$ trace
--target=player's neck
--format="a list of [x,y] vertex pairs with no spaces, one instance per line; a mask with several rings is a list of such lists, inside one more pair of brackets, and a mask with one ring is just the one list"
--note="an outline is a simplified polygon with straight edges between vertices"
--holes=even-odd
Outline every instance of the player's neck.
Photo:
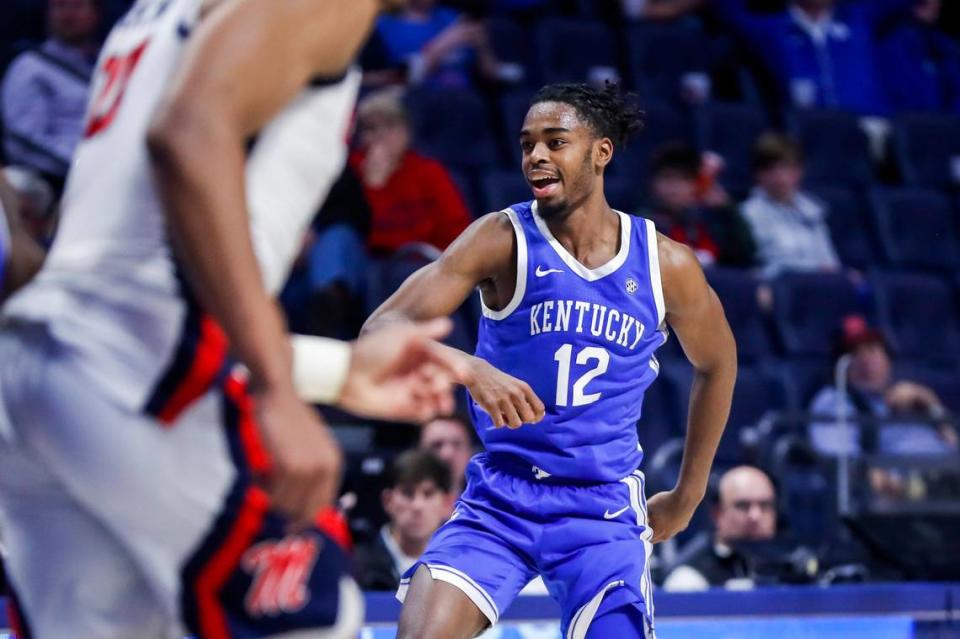
[[547,221],[547,225],[553,235],[571,255],[590,269],[603,264],[619,252],[620,226],[619,216],[607,204],[602,189],[598,189],[582,202],[577,204],[566,214]]

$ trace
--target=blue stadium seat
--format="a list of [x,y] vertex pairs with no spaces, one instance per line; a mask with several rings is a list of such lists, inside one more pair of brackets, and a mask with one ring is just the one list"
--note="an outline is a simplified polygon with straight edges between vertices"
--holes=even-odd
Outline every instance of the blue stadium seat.
[[914,114],[903,116],[897,119],[894,126],[893,143],[901,173],[905,181],[910,184],[940,187],[948,187],[956,182],[952,174],[951,163],[960,153],[960,117],[956,116],[927,114]]
[[792,125],[793,133],[801,143],[804,151],[807,177],[813,182],[853,187],[860,187],[873,183],[873,171],[867,139],[856,117],[852,113],[823,110],[802,110],[792,114]]
[[519,171],[521,162],[521,151],[519,141],[519,136],[523,122],[534,94],[534,90],[526,89],[516,89],[506,93],[500,98],[498,107],[501,126],[501,132],[500,141],[502,149],[502,155],[504,159],[503,166]]
[[794,358],[782,361],[777,364],[780,370],[781,377],[785,382],[787,390],[790,396],[790,403],[800,411],[806,410],[816,393],[825,386],[833,382],[833,373],[832,362],[826,357],[818,358]]
[[483,213],[500,210],[512,204],[532,199],[531,189],[518,168],[514,170],[494,170],[486,173],[481,180],[481,190],[483,195],[484,207]]
[[515,65],[523,70],[523,76],[518,82],[533,87],[538,82],[537,69],[527,31],[516,22],[504,17],[495,17],[487,21],[487,30],[491,46],[496,57],[499,62]]
[[589,82],[596,79],[597,75],[615,74],[619,79],[619,59],[615,36],[611,30],[601,23],[588,21],[557,18],[548,18],[537,26],[536,36],[538,65],[544,83],[567,82]]
[[872,277],[876,292],[880,322],[892,339],[894,347],[898,356],[955,362],[960,350],[960,317],[954,290],[941,278],[927,275],[907,273],[877,273]]
[[485,104],[474,92],[467,90],[420,87],[410,91],[407,97],[416,149],[444,163],[449,167],[467,172],[493,165],[496,159],[496,149],[491,125]]
[[846,315],[858,311],[856,293],[852,285],[843,274],[811,274],[789,273],[779,276],[774,282],[774,317],[776,326],[787,354],[791,356],[826,356],[832,353],[842,319]]
[[758,284],[755,278],[747,272],[738,270],[713,268],[707,271],[707,279],[711,286],[715,290],[723,305],[726,316],[737,341],[738,359],[745,363],[755,363],[771,355],[772,345],[767,328],[764,323],[764,316],[758,304],[757,295]]
[[635,24],[628,27],[626,33],[626,52],[631,86],[646,100],[653,99],[674,102],[681,101],[681,78],[687,73],[706,73],[708,66],[704,57],[704,37],[699,28],[685,22],[670,24],[656,22]]
[[827,222],[834,246],[843,265],[860,269],[867,269],[877,264],[876,234],[872,218],[866,214],[864,200],[856,191],[843,187],[816,185],[807,190],[823,202],[827,209]]
[[765,115],[762,110],[756,107],[744,104],[714,103],[702,107],[698,113],[698,128],[702,148],[716,152],[725,159],[725,167],[720,179],[726,187],[733,192],[742,195],[749,191],[753,183],[752,155],[753,147],[757,139],[768,127]]
[[937,191],[915,188],[874,190],[872,199],[874,203],[873,210],[880,239],[887,259],[894,265],[907,268],[930,270],[952,271],[960,261],[960,249],[954,212],[948,199]]
[[741,435],[744,429],[755,426],[762,418],[774,411],[781,411],[789,408],[789,394],[782,378],[773,371],[759,366],[741,366],[738,371],[729,419],[718,449],[717,458],[720,462],[735,464],[747,461],[747,452],[741,444]]
[[644,128],[621,149],[615,149],[613,160],[606,170],[606,176],[622,177],[632,180],[636,187],[643,189],[649,180],[651,156],[657,148],[666,143],[676,141],[691,142],[690,129],[678,110],[663,103],[649,102],[641,102],[644,113]]

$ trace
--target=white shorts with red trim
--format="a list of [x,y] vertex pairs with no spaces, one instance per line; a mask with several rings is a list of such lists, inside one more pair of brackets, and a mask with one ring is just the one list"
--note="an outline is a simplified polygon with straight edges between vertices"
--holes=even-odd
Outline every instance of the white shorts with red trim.
[[318,519],[318,527],[288,536],[283,520],[271,512],[268,498],[255,482],[256,473],[266,462],[243,383],[235,378],[199,398],[170,426],[124,407],[86,381],[80,356],[51,338],[41,325],[16,325],[0,329],[0,525],[9,554],[4,561],[20,607],[17,614],[24,636],[106,639],[181,639],[187,633],[202,639],[273,637],[354,637],[362,617],[362,596],[347,575],[347,560],[337,533]]

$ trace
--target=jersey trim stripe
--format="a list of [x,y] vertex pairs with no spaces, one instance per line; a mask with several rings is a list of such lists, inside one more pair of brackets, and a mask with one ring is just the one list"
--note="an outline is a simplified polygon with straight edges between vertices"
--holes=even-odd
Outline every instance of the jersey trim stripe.
[[662,286],[659,262],[658,239],[657,232],[654,224],[650,219],[643,220],[646,224],[647,236],[647,247],[649,266],[650,280],[658,316],[658,330],[664,331],[665,313],[665,307]]
[[528,264],[528,254],[526,238],[517,214],[511,207],[502,211],[509,219],[513,227],[517,242],[517,279],[513,296],[508,305],[499,311],[491,309],[483,302],[482,294],[480,295],[482,312],[485,317],[492,320],[500,321],[511,315],[521,303],[526,293]]
[[172,425],[184,410],[213,386],[218,380],[223,378],[229,369],[228,352],[228,342],[225,334],[212,317],[202,311],[190,295],[186,293],[185,300],[187,311],[180,340],[170,364],[160,378],[145,407],[145,412],[155,417],[164,425]]
[[17,594],[14,586],[8,576],[8,582],[7,586],[9,596],[7,602],[7,610],[8,618],[13,634],[16,639],[32,639],[34,635],[31,630],[25,612]]
[[540,232],[564,263],[575,273],[584,279],[592,282],[600,279],[618,270],[626,261],[629,255],[631,232],[631,217],[619,211],[613,211],[620,217],[620,249],[614,257],[603,265],[593,269],[588,268],[567,251],[563,246],[554,236],[543,218],[539,215],[536,201],[531,205],[531,212],[537,227]]
[[185,565],[182,575],[181,605],[186,623],[199,639],[230,639],[232,635],[227,615],[220,601],[220,592],[231,575],[236,569],[243,554],[260,532],[269,509],[269,498],[263,490],[252,483],[252,476],[269,459],[261,445],[250,410],[251,405],[243,383],[234,376],[224,385],[223,418],[231,461],[236,466],[237,478],[226,499],[224,508],[196,553]]

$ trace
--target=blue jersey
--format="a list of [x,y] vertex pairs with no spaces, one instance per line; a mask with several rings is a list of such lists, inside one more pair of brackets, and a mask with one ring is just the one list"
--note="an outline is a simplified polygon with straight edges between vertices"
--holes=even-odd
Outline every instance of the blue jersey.
[[636,432],[645,390],[656,378],[660,367],[654,353],[668,338],[659,268],[656,232],[651,221],[620,213],[621,247],[612,261],[592,270],[577,261],[553,236],[543,219],[537,214],[535,201],[506,208],[517,238],[517,281],[514,296],[507,306],[497,312],[484,306],[476,355],[503,371],[528,383],[547,408],[543,421],[517,429],[495,428],[489,415],[472,400],[469,407],[478,433],[490,456],[523,464],[538,476],[587,482],[618,481],[636,471],[644,455]]

